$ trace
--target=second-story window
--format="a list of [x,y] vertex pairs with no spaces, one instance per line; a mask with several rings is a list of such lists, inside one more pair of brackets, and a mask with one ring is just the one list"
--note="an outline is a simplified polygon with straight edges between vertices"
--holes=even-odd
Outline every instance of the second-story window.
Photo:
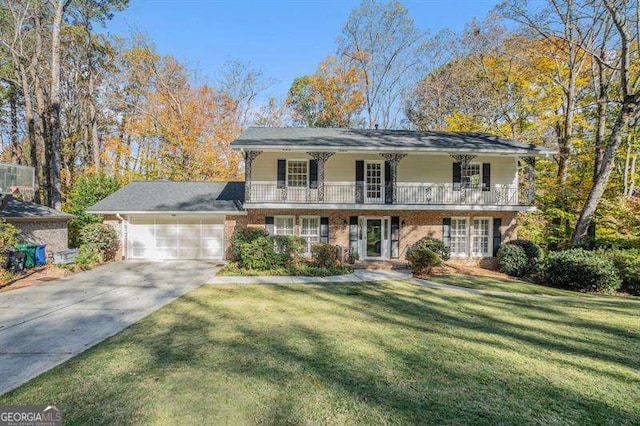
[[287,187],[308,187],[308,162],[305,160],[287,160]]
[[478,188],[482,186],[481,166],[480,163],[469,163],[465,165],[467,166],[462,168],[461,172],[462,186],[468,188]]

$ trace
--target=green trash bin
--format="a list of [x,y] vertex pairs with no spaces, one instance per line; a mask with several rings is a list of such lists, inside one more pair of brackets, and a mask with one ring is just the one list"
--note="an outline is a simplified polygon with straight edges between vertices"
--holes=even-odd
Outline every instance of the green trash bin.
[[25,252],[25,260],[24,264],[25,268],[33,268],[36,263],[35,255],[37,246],[35,245],[21,244],[16,245],[16,249]]

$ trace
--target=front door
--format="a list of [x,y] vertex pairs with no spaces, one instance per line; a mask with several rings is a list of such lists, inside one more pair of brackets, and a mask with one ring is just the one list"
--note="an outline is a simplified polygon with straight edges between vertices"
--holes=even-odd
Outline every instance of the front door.
[[366,258],[382,258],[382,246],[383,242],[382,227],[382,219],[367,219],[366,224]]
[[383,162],[379,162],[366,162],[365,179],[365,202],[372,203],[381,203],[384,201],[383,186]]

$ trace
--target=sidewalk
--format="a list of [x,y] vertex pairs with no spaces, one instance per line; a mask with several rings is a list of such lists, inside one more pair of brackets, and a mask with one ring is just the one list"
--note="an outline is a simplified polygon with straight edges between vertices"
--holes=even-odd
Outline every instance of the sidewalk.
[[348,282],[371,281],[396,280],[409,280],[412,276],[411,272],[405,271],[371,270],[356,270],[353,274],[323,277],[282,276],[215,276],[208,280],[206,284],[212,284],[216,285],[223,284],[281,284],[304,283],[333,283]]

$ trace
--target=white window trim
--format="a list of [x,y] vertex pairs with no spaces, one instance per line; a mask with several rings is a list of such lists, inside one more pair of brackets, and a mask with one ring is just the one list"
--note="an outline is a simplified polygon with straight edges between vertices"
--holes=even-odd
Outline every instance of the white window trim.
[[[479,217],[473,217],[469,223],[470,249],[470,256],[477,258],[487,257],[491,257],[493,253],[493,217],[477,216]],[[488,252],[480,254],[476,254],[473,246],[474,242],[475,222],[477,220],[488,220]]]
[[[466,258],[470,257],[471,250],[470,243],[471,236],[470,223],[470,217],[463,217],[457,216],[459,217],[453,217],[449,218],[453,221],[456,220],[464,220],[465,222],[466,238],[466,242],[465,247],[466,253],[463,254],[451,252],[451,257],[458,258]],[[450,250],[453,246],[452,239],[453,241],[453,235],[450,236]],[[453,224],[451,226],[450,234],[452,234]]]
[[368,199],[367,194],[368,189],[367,178],[367,164],[380,164],[381,180],[381,196],[380,200],[384,202],[385,198],[385,160],[365,160],[364,165],[364,189],[365,193],[364,195],[365,201]]
[[[285,182],[286,188],[291,188],[295,189],[304,188],[308,188],[310,181],[310,170],[309,159],[299,158],[292,158],[290,159],[286,159],[285,168]],[[306,162],[306,178],[307,182],[306,186],[289,186],[289,162],[294,162],[292,161],[299,162]]]
[[[483,163],[481,162],[471,162],[467,163],[468,166],[475,165],[473,166],[478,165],[479,171],[479,184],[478,188],[483,188],[483,181],[484,183],[483,174]],[[462,168],[462,163],[461,165],[461,185],[464,187],[464,171]],[[470,185],[464,188],[466,188],[466,189],[477,188]]]
[[[295,216],[293,215],[275,215],[274,218],[274,235],[296,235],[296,227]],[[288,219],[291,218],[292,220],[292,234],[282,234],[278,233],[277,220],[278,219]]]
[[[306,240],[306,236],[307,237],[311,235],[302,235],[303,228],[303,224],[302,223],[303,219],[317,219],[318,223],[317,230],[318,242],[322,241],[321,240],[321,216],[315,215],[302,215],[298,217],[299,223],[299,231],[298,235]],[[305,249],[304,254],[307,255],[311,255],[311,248],[309,244]]]

